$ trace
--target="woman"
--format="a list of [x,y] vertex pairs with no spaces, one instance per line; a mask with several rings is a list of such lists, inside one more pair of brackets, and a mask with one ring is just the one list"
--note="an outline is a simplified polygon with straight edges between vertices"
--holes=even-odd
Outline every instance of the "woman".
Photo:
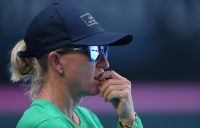
[[46,8],[35,17],[29,26],[23,40],[22,40],[16,44],[12,51],[11,58],[11,65],[10,69],[11,75],[11,80],[14,82],[31,80],[31,85],[29,94],[33,101],[32,105],[25,111],[16,128],[76,128],[74,127],[88,128],[92,127],[97,128],[103,127],[94,113],[87,109],[78,105],[84,96],[91,96],[99,94],[108,102],[111,102],[115,109],[119,117],[119,122],[116,126],[125,128],[129,127],[138,128],[143,128],[139,118],[136,114],[133,105],[131,93],[131,82],[114,71],[105,71],[110,66],[107,58],[109,46],[128,44],[132,39],[132,35],[119,33],[111,33],[105,32],[91,14],[81,7],[76,5],[59,4],[57,3],[51,5]]

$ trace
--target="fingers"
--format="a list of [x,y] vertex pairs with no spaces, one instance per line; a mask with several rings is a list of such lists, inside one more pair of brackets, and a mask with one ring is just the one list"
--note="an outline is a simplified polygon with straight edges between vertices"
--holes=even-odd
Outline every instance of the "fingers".
[[129,97],[127,96],[131,94],[131,82],[129,81],[125,78],[116,73],[117,72],[112,71],[108,71],[104,73],[103,73],[101,77],[102,78],[106,79],[106,78],[110,77],[110,79],[101,81],[102,86],[101,86],[100,90],[100,94],[104,99],[106,101],[110,101],[114,99],[122,99],[127,97]]
[[100,83],[101,81],[100,94],[103,97],[106,102],[111,102],[117,113],[119,117],[121,117],[129,119],[133,114],[131,113],[134,113],[134,109],[131,92],[131,82],[125,78],[113,71],[105,71],[99,78]]
[[103,80],[102,85],[100,89],[100,95],[105,97],[110,91],[115,91],[113,90],[120,91],[127,89],[131,90],[131,85],[130,81],[126,80],[118,80],[114,79],[110,79],[105,81],[104,82]]
[[112,70],[110,71],[106,71],[100,76],[99,80],[103,80],[114,79],[127,79],[123,77],[114,71]]
[[102,95],[103,98],[104,96],[104,100],[107,102],[109,102],[113,100],[114,99],[118,99],[123,100],[121,99],[126,99],[130,93],[130,89],[129,86],[119,85],[115,86],[114,84],[113,86],[109,86],[106,90]]
[[127,96],[128,98],[129,92],[128,90],[124,90],[122,91],[112,91],[109,93],[108,94],[106,97],[105,101],[108,102],[109,102],[115,99],[120,99],[121,100],[126,99]]

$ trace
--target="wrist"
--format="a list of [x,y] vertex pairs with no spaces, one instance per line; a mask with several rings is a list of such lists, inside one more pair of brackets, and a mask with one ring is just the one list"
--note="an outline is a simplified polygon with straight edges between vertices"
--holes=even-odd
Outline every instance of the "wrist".
[[130,118],[123,118],[119,117],[119,123],[122,128],[132,128],[133,125],[135,125],[136,118],[136,114],[134,114],[134,116]]

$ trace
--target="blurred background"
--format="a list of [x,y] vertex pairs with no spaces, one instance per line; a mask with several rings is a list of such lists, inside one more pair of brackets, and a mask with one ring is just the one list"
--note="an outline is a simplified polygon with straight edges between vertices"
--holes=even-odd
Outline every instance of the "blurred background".
[[[35,15],[52,2],[73,2],[85,6],[106,31],[130,33],[134,35],[133,43],[126,46],[110,48],[109,60],[111,69],[115,70],[133,82],[133,96],[135,108],[143,122],[144,128],[199,128],[200,126],[200,47],[200,0],[17,0],[13,1],[7,0],[1,0],[0,3],[0,127],[12,128],[15,127],[23,112],[30,105],[31,101],[26,94],[26,88],[17,84],[10,84],[8,69],[9,65],[10,51],[17,41],[22,39],[27,27]],[[88,107],[98,115],[105,128],[115,128],[116,122],[118,118],[110,104],[105,103],[99,96],[87,97],[82,101],[82,105]]]

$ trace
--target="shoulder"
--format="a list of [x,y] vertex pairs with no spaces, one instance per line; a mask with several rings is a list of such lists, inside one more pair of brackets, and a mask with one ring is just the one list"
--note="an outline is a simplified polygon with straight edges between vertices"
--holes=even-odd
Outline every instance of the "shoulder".
[[34,101],[31,106],[26,110],[18,123],[17,128],[40,128],[39,126],[41,125],[41,128],[45,127],[44,126],[52,125],[53,126],[68,122],[67,118],[63,115],[62,114],[57,108],[47,101]]
[[96,116],[96,114],[90,110],[86,108],[81,106],[77,106],[76,110],[75,110],[78,114],[92,116]]
[[100,127],[101,125],[101,123],[99,119],[96,115],[95,113],[88,109],[84,107],[78,106],[75,111],[76,111],[77,115],[78,113],[79,118],[81,118],[81,119],[86,121],[86,120],[93,123],[94,124],[95,124]]

